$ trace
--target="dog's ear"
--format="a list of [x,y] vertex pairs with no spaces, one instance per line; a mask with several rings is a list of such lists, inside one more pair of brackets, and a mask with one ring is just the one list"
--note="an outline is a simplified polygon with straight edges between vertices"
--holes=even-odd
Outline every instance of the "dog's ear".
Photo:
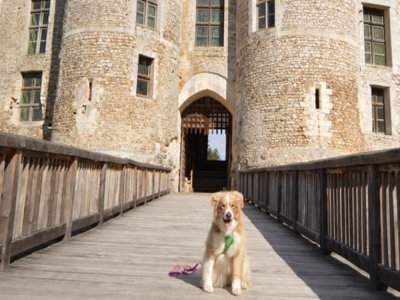
[[216,208],[220,199],[221,199],[222,195],[222,193],[220,192],[215,192],[217,193],[213,193],[211,199],[211,203],[212,207]]
[[244,199],[243,195],[239,192],[238,191],[234,191],[233,193],[237,202],[238,202],[238,204],[242,209],[244,206]]

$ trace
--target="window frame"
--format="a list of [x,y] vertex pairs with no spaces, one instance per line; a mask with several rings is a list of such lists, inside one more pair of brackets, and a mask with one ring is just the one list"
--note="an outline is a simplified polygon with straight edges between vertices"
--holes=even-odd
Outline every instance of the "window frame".
[[[156,30],[158,25],[158,1],[156,0],[138,0],[136,6],[137,4],[136,11],[136,24],[142,27],[147,28],[151,30]],[[149,16],[149,8],[150,6],[154,7],[155,16]],[[144,6],[144,10],[143,12],[139,12],[139,3],[142,2]],[[154,18],[154,26],[149,26],[149,18]],[[139,18],[138,19],[138,14],[143,15],[143,23],[138,22]]]
[[[257,0],[256,5],[256,30],[260,30],[268,28],[273,28],[275,27],[276,19],[276,9],[275,0]],[[262,24],[260,24],[260,20],[264,20]],[[261,16],[260,11],[264,11],[262,15]]]
[[[364,50],[364,60],[366,64],[374,65],[379,66],[387,66],[389,61],[388,52],[388,39],[387,16],[385,8],[379,8],[367,6],[363,6],[363,16]],[[378,28],[382,28],[383,32],[383,40],[375,40],[373,36],[373,27]],[[382,24],[374,23],[371,17],[373,12],[378,12],[382,15],[383,19]],[[374,51],[374,45],[382,45],[384,49],[384,54],[382,55],[376,54]],[[384,62],[383,64],[377,63],[374,55],[383,56]],[[370,20],[368,21],[365,20],[366,12],[369,12]],[[369,37],[366,33],[366,25],[369,29]],[[367,55],[371,55],[369,61],[366,59]],[[370,45],[367,53],[367,42]]]
[[[154,58],[149,57],[145,55],[139,54],[138,59],[137,82],[136,80],[136,95],[142,97],[151,98],[153,93],[152,85],[153,83],[154,63]],[[139,93],[138,89],[139,83],[140,80],[148,82],[147,83],[147,94],[145,94]],[[140,70],[140,66],[141,60],[144,60],[150,62],[148,66],[148,74],[141,73]]]
[[[41,102],[41,88],[43,80],[43,76],[42,72],[28,72],[26,73],[22,73],[22,82],[21,95],[21,99],[19,103],[19,120],[21,123],[42,122],[43,120],[43,114]],[[41,113],[39,120],[33,120],[34,113],[34,109],[36,109],[39,108]],[[22,109],[28,109],[28,119],[23,121],[22,117]],[[25,93],[29,93],[29,103],[23,103],[24,95]],[[25,79],[32,79],[32,85],[28,86],[25,85]],[[35,97],[38,91],[39,93],[39,101],[35,103]],[[40,79],[40,85],[37,85],[37,80]]]
[[[371,125],[371,129],[373,133],[377,134],[392,135],[391,122],[390,95],[388,87],[377,86],[375,85],[371,85]],[[383,112],[383,119],[378,119],[378,109],[381,108]],[[383,122],[383,131],[379,129],[378,122]],[[382,102],[376,101],[377,96],[382,96]],[[373,93],[377,91],[379,93]]]
[[[199,3],[199,0],[196,0],[196,5],[195,36],[195,47],[224,47],[224,38],[225,6],[225,0],[219,0],[221,1],[219,5],[213,5],[213,0],[208,0],[208,5]],[[208,10],[208,21],[206,22],[198,21],[198,15],[200,10]],[[220,22],[213,22],[212,12],[216,10],[222,11],[222,15],[219,21]],[[207,27],[207,36],[198,36],[198,29],[201,27]],[[198,40],[199,37],[206,38],[206,44],[200,44]],[[219,29],[219,36],[213,36],[213,29]],[[218,38],[218,44],[216,45],[213,44],[213,39],[215,39]]]
[[[44,54],[46,51],[48,31],[49,25],[50,9],[51,1],[49,0],[31,0],[31,9],[29,23],[28,33],[29,37],[28,42],[28,54],[32,55],[37,54]],[[34,19],[34,14],[39,16],[38,24],[31,24]],[[40,3],[40,7],[35,9],[35,3]],[[34,40],[33,37],[32,32],[36,32],[36,37]],[[46,32],[44,40],[43,38],[44,32]],[[45,17],[47,14],[47,20]]]

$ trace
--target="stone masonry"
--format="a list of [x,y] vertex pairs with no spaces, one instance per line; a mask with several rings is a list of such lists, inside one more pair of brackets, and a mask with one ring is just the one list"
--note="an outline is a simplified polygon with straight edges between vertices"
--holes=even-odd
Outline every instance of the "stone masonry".
[[[51,0],[48,30],[45,53],[28,55],[29,28],[32,0],[0,0],[0,34],[2,42],[0,49],[0,130],[46,139],[87,149],[131,158],[139,161],[165,165],[173,169],[171,188],[178,190],[181,149],[181,112],[192,103],[204,96],[209,96],[223,104],[233,116],[231,170],[233,180],[238,169],[268,166],[328,157],[356,152],[398,147],[400,143],[400,13],[400,0],[275,0],[275,26],[257,30],[257,0],[224,0],[224,47],[195,47],[196,0],[157,0],[156,27],[152,29],[136,24],[137,0]],[[363,7],[379,8],[385,11],[386,66],[365,64]],[[28,72],[42,72],[42,79],[40,100],[43,113],[43,121],[20,122],[22,75]],[[385,89],[386,134],[372,132],[371,86]],[[150,97],[142,97],[136,93],[139,54],[153,59]]]

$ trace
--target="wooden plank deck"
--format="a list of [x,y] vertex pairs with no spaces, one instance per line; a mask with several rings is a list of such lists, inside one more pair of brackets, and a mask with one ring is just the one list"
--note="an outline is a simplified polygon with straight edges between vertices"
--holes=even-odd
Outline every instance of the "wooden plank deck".
[[[216,289],[214,295],[205,294],[198,287],[199,273],[188,276],[169,277],[168,272],[174,264],[194,263],[201,259],[205,240],[212,216],[209,194],[174,194],[169,195],[128,212],[121,217],[105,223],[101,227],[74,237],[70,241],[56,244],[14,262],[8,271],[0,274],[0,299],[166,299],[225,299],[232,297],[228,290]],[[374,291],[369,284],[368,280],[330,256],[323,256],[318,249],[254,207],[246,204],[245,228],[247,232],[252,273],[252,285],[249,290],[244,292],[240,299],[347,299],[396,299],[393,295]]]

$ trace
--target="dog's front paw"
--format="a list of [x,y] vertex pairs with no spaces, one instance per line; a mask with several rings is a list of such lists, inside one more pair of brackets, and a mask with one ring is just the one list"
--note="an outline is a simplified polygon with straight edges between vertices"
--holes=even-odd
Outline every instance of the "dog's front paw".
[[237,296],[242,294],[242,292],[240,280],[235,279],[232,283],[232,294]]
[[232,294],[236,296],[240,295],[242,294],[242,290],[241,287],[232,287]]
[[204,284],[203,289],[205,292],[209,293],[213,293],[214,291],[213,285],[211,284]]

